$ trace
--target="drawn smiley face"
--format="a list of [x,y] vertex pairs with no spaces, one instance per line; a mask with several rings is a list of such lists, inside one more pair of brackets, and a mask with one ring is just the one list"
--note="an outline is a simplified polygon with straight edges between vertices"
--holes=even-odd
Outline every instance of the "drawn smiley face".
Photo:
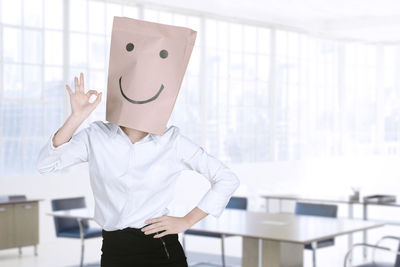
[[[162,83],[156,94],[150,98],[145,100],[135,100],[128,97],[124,92],[122,88],[122,75],[119,79],[119,85],[120,91],[122,95],[125,99],[131,103],[136,104],[143,104],[156,100],[163,90],[164,89],[164,85]],[[168,51],[163,49],[159,53],[160,58],[165,59],[168,57]],[[126,49],[128,52],[132,52],[134,49],[134,45],[133,43],[129,43],[126,45]]]

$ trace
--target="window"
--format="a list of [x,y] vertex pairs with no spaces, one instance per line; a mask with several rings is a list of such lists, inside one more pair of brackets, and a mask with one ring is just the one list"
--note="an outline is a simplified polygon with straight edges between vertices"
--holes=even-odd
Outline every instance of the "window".
[[400,73],[400,47],[391,45],[378,50],[383,53],[383,65],[381,61],[379,66],[383,66],[382,70],[378,69],[378,81],[381,87],[380,93],[377,98],[378,100],[378,126],[381,126],[376,128],[377,134],[380,138],[376,146],[377,150],[381,153],[383,153],[399,155],[400,151],[400,83],[398,78]]
[[35,159],[40,148],[51,133],[62,124],[65,115],[64,110],[65,101],[63,91],[63,72],[64,60],[63,56],[62,27],[63,18],[62,1],[58,0],[35,0],[29,1],[15,0],[2,0],[0,4],[0,41],[0,80],[1,84],[0,105],[0,175],[28,174],[35,172]]
[[252,162],[258,160],[267,160],[269,156],[269,141],[269,97],[270,29],[212,19],[205,19],[205,43],[204,52],[205,60],[204,64],[205,78],[204,90],[205,94],[206,130],[206,140],[207,150],[225,161],[238,162]]
[[275,124],[273,129],[275,138],[274,158],[278,160],[298,160],[313,157],[321,157],[332,156],[340,154],[340,99],[339,82],[341,78],[339,74],[339,61],[341,45],[337,41],[325,40],[307,36],[299,33],[283,31],[276,31],[276,58],[275,77],[274,120]]
[[[70,113],[69,99],[64,87],[65,83],[73,84],[73,77],[84,71],[86,79],[86,87],[106,93],[109,47],[113,16],[125,16],[193,28],[199,34],[169,124],[177,124],[184,134],[203,146],[213,155],[226,162],[245,162],[291,160],[361,154],[400,154],[400,85],[397,78],[400,72],[400,48],[395,45],[366,44],[341,40],[328,40],[302,33],[242,22],[238,19],[229,20],[165,7],[129,5],[124,1],[68,0],[0,0],[0,176],[36,173],[35,164],[39,150]],[[85,127],[92,121],[105,119],[105,99],[81,127]]]

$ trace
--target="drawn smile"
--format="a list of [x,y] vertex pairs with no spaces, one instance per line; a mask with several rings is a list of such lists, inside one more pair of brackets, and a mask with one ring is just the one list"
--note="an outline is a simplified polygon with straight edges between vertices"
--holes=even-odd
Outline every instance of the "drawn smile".
[[119,85],[122,96],[128,101],[134,104],[144,104],[155,100],[159,96],[161,92],[164,88],[164,86],[162,83],[161,86],[157,93],[152,97],[146,100],[135,100],[131,99],[124,94],[121,83],[122,79],[122,75],[119,80]]

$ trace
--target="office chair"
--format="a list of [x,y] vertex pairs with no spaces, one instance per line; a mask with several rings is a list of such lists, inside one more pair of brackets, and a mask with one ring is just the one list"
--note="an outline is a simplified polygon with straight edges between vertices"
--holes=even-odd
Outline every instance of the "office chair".
[[[186,251],[185,240],[185,235],[193,235],[209,237],[220,238],[221,240],[221,252],[222,266],[225,267],[225,252],[224,243],[225,237],[235,236],[236,235],[226,234],[221,234],[217,233],[205,232],[189,229],[182,233],[182,241],[184,250]],[[247,198],[245,197],[231,197],[226,207],[228,209],[236,209],[247,210]]]
[[[330,217],[334,218],[337,217],[337,205],[314,204],[308,203],[303,203],[297,202],[295,208],[295,214],[300,215],[319,216],[326,217]],[[305,249],[313,250],[312,251],[312,255],[313,267],[316,267],[316,253],[316,249],[320,248],[322,248],[335,245],[334,244],[334,239],[332,238],[333,239],[322,240],[317,242],[317,245],[315,250],[310,244],[305,245]]]
[[[356,266],[357,267],[400,267],[400,237],[390,236],[384,236],[375,245],[364,243],[354,244],[345,255],[344,263],[344,267],[347,267],[348,260],[353,251],[356,247],[368,247],[373,249],[373,257],[372,262]],[[377,262],[375,260],[375,252],[376,250],[387,251],[385,252],[390,253],[396,255],[395,261],[394,265],[389,263]],[[380,244],[383,240],[387,240],[388,239],[395,240],[399,242],[398,250],[396,251],[391,249],[387,247],[380,246]]]
[[[102,228],[90,228],[87,219],[82,220],[70,218],[63,218],[54,216],[54,220],[56,233],[56,237],[81,238],[81,266],[83,265],[84,249],[84,239],[98,237],[102,236]],[[86,208],[85,197],[75,197],[71,198],[55,199],[51,200],[52,211],[75,209],[78,208]],[[82,231],[82,237],[81,234],[81,229]]]

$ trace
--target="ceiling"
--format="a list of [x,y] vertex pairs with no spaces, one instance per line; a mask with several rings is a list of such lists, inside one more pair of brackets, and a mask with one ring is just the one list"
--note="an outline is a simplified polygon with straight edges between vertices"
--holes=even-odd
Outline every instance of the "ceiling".
[[139,2],[149,5],[166,6],[198,12],[207,13],[214,16],[225,17],[238,18],[270,24],[274,24],[297,29],[326,37],[351,40],[358,40],[369,42],[400,43],[400,0],[240,0],[144,0]]

